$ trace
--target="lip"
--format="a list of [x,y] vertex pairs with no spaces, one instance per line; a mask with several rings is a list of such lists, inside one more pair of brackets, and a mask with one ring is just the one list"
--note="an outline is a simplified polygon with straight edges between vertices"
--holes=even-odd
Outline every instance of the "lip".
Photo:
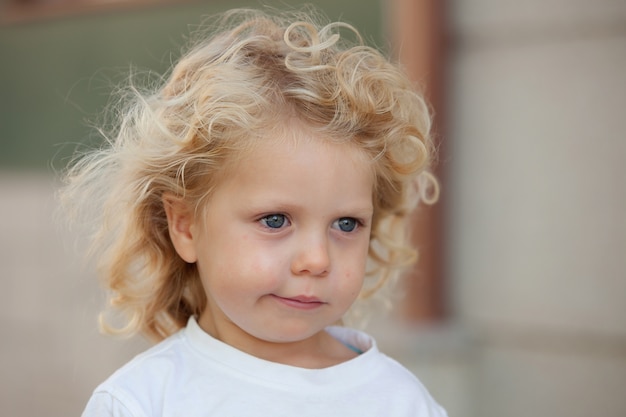
[[272,293],[272,297],[280,303],[289,307],[301,310],[314,310],[322,306],[326,303],[315,297],[300,295],[292,297],[283,297],[273,294]]

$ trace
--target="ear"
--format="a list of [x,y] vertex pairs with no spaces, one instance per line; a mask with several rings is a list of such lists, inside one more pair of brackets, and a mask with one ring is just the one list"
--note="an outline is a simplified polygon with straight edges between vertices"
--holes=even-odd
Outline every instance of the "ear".
[[169,234],[176,251],[183,260],[189,263],[193,263],[197,261],[197,255],[193,231],[194,219],[194,214],[189,205],[177,197],[169,193],[165,193],[162,197],[162,201],[167,218]]

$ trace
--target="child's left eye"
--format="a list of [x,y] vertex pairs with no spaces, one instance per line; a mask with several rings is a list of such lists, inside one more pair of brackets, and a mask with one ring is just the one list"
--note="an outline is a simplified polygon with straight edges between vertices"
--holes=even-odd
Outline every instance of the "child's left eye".
[[350,232],[354,231],[357,227],[358,226],[358,222],[356,219],[348,217],[344,217],[339,219],[335,221],[334,226],[340,230],[344,232]]

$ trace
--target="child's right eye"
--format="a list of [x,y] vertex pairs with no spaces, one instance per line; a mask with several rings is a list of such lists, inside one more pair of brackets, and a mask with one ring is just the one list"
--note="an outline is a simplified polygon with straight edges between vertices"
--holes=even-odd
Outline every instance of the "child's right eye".
[[262,217],[260,220],[261,224],[269,228],[274,229],[278,229],[288,224],[288,220],[285,215],[281,214],[273,214]]

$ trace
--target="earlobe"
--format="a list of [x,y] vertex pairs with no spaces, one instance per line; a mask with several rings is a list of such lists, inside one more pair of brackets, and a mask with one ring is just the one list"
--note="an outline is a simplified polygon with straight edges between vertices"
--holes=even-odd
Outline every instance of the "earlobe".
[[162,201],[167,218],[169,234],[176,251],[183,260],[189,263],[193,263],[197,261],[197,256],[193,231],[194,217],[193,212],[183,200],[169,193],[165,193],[162,198]]

